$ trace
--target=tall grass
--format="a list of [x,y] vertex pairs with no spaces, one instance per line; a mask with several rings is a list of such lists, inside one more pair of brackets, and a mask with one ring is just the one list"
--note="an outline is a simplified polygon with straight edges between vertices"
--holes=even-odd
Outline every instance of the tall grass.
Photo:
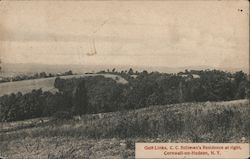
[[79,120],[71,119],[69,120],[55,121],[43,126],[20,130],[1,134],[2,138],[6,141],[9,140],[13,140],[21,137],[24,138],[28,137],[32,138],[41,137],[53,137],[57,136],[64,137],[90,138],[94,139],[107,138],[111,138],[115,137],[120,138],[158,138],[176,140],[181,139],[185,139],[185,141],[194,142],[239,142],[242,137],[247,138],[249,137],[250,127],[250,120],[248,116],[249,109],[249,105],[248,101],[231,102],[218,103],[214,102],[200,103],[188,103],[163,106],[154,106],[132,111],[117,112],[89,115],[84,115]]

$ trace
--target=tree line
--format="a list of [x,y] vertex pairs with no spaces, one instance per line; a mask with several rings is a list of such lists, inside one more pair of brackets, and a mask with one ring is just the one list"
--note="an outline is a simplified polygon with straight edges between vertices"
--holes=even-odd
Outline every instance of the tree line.
[[73,72],[70,70],[63,73],[60,73],[56,74],[43,72],[32,74],[34,75],[17,75],[13,77],[1,77],[0,79],[0,83],[8,82],[17,81],[27,80],[34,79],[47,78],[51,77],[62,76],[73,75]]
[[118,74],[128,80],[128,84],[124,84],[118,83],[114,80],[103,76],[96,76],[80,78],[62,79],[59,76],[55,81],[54,85],[59,91],[55,93],[45,92],[41,90],[33,90],[32,92],[25,94],[19,93],[7,95],[0,97],[0,121],[9,121],[20,120],[39,117],[52,116],[58,113],[63,112],[71,116],[76,115],[116,111],[135,109],[157,105],[161,105],[188,102],[220,101],[224,101],[249,98],[249,88],[250,84],[247,75],[241,71],[232,73],[216,70],[206,70],[198,71],[194,70],[182,72],[175,74],[170,74],[155,72],[150,72],[144,71],[135,73],[131,68],[129,71],[117,72],[113,71],[114,74]]

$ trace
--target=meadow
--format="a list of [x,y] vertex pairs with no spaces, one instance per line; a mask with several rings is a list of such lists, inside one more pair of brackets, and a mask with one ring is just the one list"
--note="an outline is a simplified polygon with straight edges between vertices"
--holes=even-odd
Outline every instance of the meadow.
[[[55,81],[56,77],[51,77],[47,78],[35,79],[19,81],[10,82],[0,83],[0,96],[2,96],[6,94],[8,94],[20,92],[23,94],[30,92],[33,90],[42,89],[42,91],[48,91],[54,93],[58,91],[54,86]],[[126,84],[127,82],[127,81],[118,75],[106,74],[84,74],[80,75],[76,75],[60,76],[61,79],[65,79],[76,78],[94,76],[98,76],[98,75],[113,79],[119,83]]]
[[0,133],[1,140],[0,144],[1,148],[1,156],[8,158],[48,158],[52,159],[65,158],[134,158],[134,142],[224,142],[228,143],[233,142],[246,142],[249,137],[249,125],[250,123],[248,115],[249,109],[249,100],[234,100],[236,101],[218,102],[207,102],[187,103],[153,106],[134,110],[130,110],[106,113],[90,114],[80,116],[76,116],[72,119],[58,120],[52,117],[5,123],[1,123],[2,129]]

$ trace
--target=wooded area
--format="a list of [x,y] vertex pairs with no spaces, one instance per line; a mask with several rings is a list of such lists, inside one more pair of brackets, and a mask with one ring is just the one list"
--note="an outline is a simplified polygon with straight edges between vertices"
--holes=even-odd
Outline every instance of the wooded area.
[[189,71],[181,72],[177,74],[170,74],[155,72],[148,73],[147,71],[135,72],[131,69],[127,71],[116,72],[114,68],[112,72],[108,71],[102,71],[99,73],[110,73],[120,75],[128,81],[128,84],[117,83],[115,80],[101,76],[78,78],[64,79],[56,78],[54,86],[60,91],[56,93],[44,92],[41,90],[33,90],[32,92],[25,94],[19,93],[7,95],[0,97],[0,121],[9,121],[22,120],[32,118],[50,116],[57,116],[70,117],[74,115],[89,114],[95,113],[117,111],[142,108],[150,106],[189,102],[220,101],[225,101],[249,98],[249,86],[250,84],[246,74],[243,71],[232,73],[216,70],[211,70],[197,71],[193,70]]

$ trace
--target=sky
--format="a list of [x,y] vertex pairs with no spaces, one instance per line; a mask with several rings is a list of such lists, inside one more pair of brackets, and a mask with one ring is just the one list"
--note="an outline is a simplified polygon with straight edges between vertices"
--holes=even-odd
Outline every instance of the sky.
[[[249,62],[249,5],[248,1],[224,1],[200,1],[196,0],[190,1],[177,1],[69,1],[0,1],[0,57],[4,63],[65,64],[102,65],[156,66],[163,67],[206,66],[231,69],[236,68],[248,68]],[[86,54],[92,50],[94,44],[97,51],[97,55],[89,56]]]

